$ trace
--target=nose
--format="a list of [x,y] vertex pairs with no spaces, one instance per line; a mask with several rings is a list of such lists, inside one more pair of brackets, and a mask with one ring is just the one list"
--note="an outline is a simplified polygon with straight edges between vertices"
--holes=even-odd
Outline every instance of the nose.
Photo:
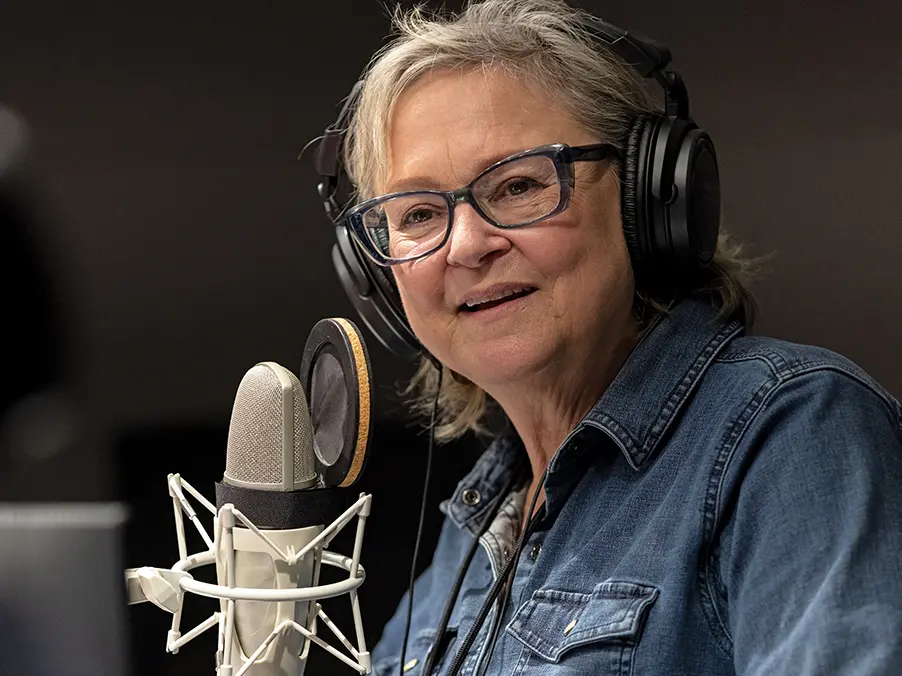
[[476,268],[510,249],[512,244],[504,230],[495,227],[483,219],[470,204],[460,203],[456,206],[448,244],[447,261],[449,265]]

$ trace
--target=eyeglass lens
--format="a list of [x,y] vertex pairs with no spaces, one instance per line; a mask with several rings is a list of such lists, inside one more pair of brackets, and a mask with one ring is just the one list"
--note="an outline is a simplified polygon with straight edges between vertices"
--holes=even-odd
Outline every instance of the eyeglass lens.
[[[561,187],[556,166],[552,158],[544,155],[532,155],[509,161],[480,176],[472,186],[473,200],[493,224],[500,227],[512,227],[533,222],[554,212],[561,200]],[[432,251],[442,243],[452,220],[449,203],[443,195],[427,192],[402,194],[380,202],[361,214],[362,222],[372,244],[386,257],[397,259],[411,259]]]

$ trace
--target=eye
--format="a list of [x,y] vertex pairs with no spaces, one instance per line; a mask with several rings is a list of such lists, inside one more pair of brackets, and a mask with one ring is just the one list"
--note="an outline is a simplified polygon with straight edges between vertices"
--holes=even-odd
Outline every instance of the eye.
[[400,229],[404,229],[419,226],[428,225],[435,222],[435,219],[440,216],[434,208],[429,206],[419,206],[411,209],[405,213],[399,224]]
[[540,186],[539,182],[531,178],[521,177],[523,178],[510,179],[503,187],[504,191],[510,195],[517,196],[524,194]]
[[405,223],[419,223],[428,220],[432,215],[432,211],[425,208],[419,208],[407,214],[404,220]]
[[545,189],[548,186],[533,177],[523,176],[509,178],[499,185],[494,191],[491,197],[492,201],[497,201],[513,199],[517,199],[534,195]]

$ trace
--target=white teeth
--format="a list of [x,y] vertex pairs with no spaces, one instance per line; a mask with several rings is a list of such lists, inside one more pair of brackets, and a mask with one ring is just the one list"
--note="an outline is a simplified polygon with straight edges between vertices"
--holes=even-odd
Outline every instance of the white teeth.
[[499,300],[528,290],[528,287],[522,287],[520,288],[515,288],[505,292],[476,300],[471,300],[466,302],[466,306],[469,308],[473,308],[479,305]]

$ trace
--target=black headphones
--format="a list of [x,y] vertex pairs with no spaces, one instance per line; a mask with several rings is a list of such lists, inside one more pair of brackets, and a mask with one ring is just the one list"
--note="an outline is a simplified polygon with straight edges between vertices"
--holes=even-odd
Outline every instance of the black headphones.
[[[643,115],[633,120],[626,143],[621,181],[621,208],[624,234],[636,278],[647,287],[689,288],[714,256],[720,222],[720,183],[715,150],[709,135],[690,119],[688,93],[679,73],[666,68],[672,58],[669,50],[658,42],[631,34],[593,16],[582,24],[586,30],[635,69],[644,78],[654,78],[664,90],[666,99],[664,115]],[[336,225],[336,239],[331,256],[340,281],[365,325],[386,348],[402,357],[429,356],[410,328],[391,269],[375,265],[352,238],[343,222],[344,211],[352,204],[339,205],[335,195],[344,172],[341,160],[342,145],[362,82],[357,82],[351,92],[336,121],[325,130],[317,153],[316,168],[322,179],[317,188],[328,218]]]

